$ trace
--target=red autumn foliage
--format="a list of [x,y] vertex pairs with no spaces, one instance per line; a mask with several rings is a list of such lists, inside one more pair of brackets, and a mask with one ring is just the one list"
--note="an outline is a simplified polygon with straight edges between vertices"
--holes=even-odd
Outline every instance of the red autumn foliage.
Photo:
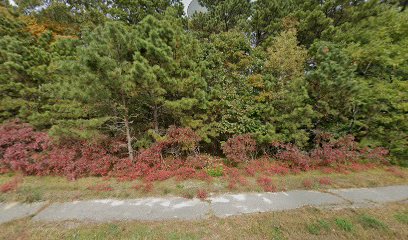
[[192,168],[188,167],[181,167],[175,172],[176,180],[180,181],[189,179],[194,177],[196,173],[196,170]]
[[100,146],[83,142],[71,146],[55,147],[42,157],[44,158],[41,163],[42,167],[42,171],[46,174],[53,174],[66,176],[70,179],[76,179],[80,177],[91,176],[107,176],[113,168],[113,166],[119,159],[109,153]]
[[256,149],[256,141],[248,134],[244,134],[246,135],[241,135],[235,136],[229,139],[223,144],[222,149],[223,152],[227,158],[229,160],[234,164],[236,164],[244,162],[248,162],[251,158],[251,156],[255,153]]
[[277,191],[277,187],[273,184],[272,179],[268,177],[259,177],[257,180],[258,185],[262,187],[264,191],[269,192],[275,192]]
[[371,162],[374,162],[384,164],[389,164],[389,160],[387,158],[389,154],[389,151],[386,149],[381,147],[373,148],[375,149],[370,149],[366,147],[360,150],[361,156],[361,158],[368,160]]
[[285,163],[291,168],[298,168],[305,171],[310,169],[312,165],[312,163],[310,157],[305,153],[299,150],[295,145],[291,144],[287,144],[275,142],[271,145],[277,149],[277,153],[273,157]]
[[35,163],[35,157],[40,153],[48,149],[51,142],[47,134],[35,131],[29,124],[22,123],[18,120],[17,120],[0,125],[0,167],[9,169],[13,171],[19,171],[25,174],[36,174],[38,166]]
[[333,181],[328,177],[323,177],[319,179],[319,183],[322,185],[332,185],[333,183]]
[[[198,144],[200,139],[191,129],[170,127],[164,139],[155,143],[149,148],[140,151],[136,157],[134,162],[124,157],[121,142],[107,138],[93,143],[69,141],[62,144],[54,144],[45,133],[37,132],[27,124],[16,121],[0,125],[0,172],[17,171],[31,175],[56,175],[65,176],[71,179],[89,176],[114,177],[121,181],[131,180],[142,178],[146,183],[140,187],[145,191],[151,191],[153,181],[161,181],[174,177],[178,180],[195,179],[206,181],[211,181],[212,177],[208,175],[208,167],[213,167],[216,163],[220,164],[221,160],[204,154],[198,154]],[[250,176],[255,176],[259,174],[272,175],[277,174],[282,175],[319,168],[326,173],[338,172],[347,173],[351,171],[364,171],[380,164],[388,163],[386,159],[388,151],[382,148],[370,149],[359,149],[353,138],[349,136],[336,140],[330,139],[330,135],[322,135],[316,142],[318,147],[309,154],[303,152],[291,144],[275,143],[271,144],[276,151],[272,158],[278,161],[271,161],[270,157],[266,155],[254,161],[249,161],[256,152],[256,144],[250,135],[235,136],[227,141],[222,148],[224,153],[233,165],[245,162],[244,173]],[[247,181],[238,168],[229,168],[223,165],[223,174],[231,190],[238,185],[246,185]],[[257,181],[265,191],[276,191],[275,185],[265,177],[260,177]],[[3,189],[13,189],[13,183],[6,183]],[[403,175],[397,170],[388,170],[396,175]],[[370,163],[360,163],[359,159],[368,160]],[[323,179],[321,184],[327,184]],[[94,186],[97,191],[99,186]]]
[[152,191],[153,189],[153,184],[152,182],[148,182],[144,184],[143,188],[143,192],[147,193]]
[[402,178],[405,178],[406,176],[399,168],[395,167],[390,167],[386,169],[387,171],[391,173],[395,176]]
[[310,189],[312,188],[314,183],[312,179],[304,179],[302,183],[305,188]]
[[172,177],[175,174],[171,171],[165,170],[157,170],[159,171],[154,171],[150,173],[143,179],[146,181],[152,182],[155,181],[163,181],[168,179]]
[[168,130],[165,141],[167,145],[166,153],[167,152],[171,153],[174,157],[179,157],[182,155],[186,156],[192,154],[196,154],[198,151],[198,144],[201,139],[191,128],[178,128],[172,125]]
[[17,176],[12,179],[12,180],[1,185],[0,186],[0,192],[3,193],[9,192],[12,191],[17,190],[17,189],[19,185],[22,181],[22,180],[21,176]]
[[208,195],[208,194],[205,190],[199,189],[201,190],[198,190],[197,194],[197,198],[202,199],[200,200],[204,200],[207,199]]
[[311,158],[318,162],[322,166],[330,166],[336,164],[345,164],[350,162],[354,162],[360,158],[360,153],[356,143],[353,136],[348,135],[337,140],[332,140],[325,136],[324,138],[318,136],[317,141],[317,145],[320,147],[315,148],[311,153]]
[[211,182],[213,178],[209,175],[208,174],[208,173],[204,171],[199,171],[201,172],[196,172],[195,176],[193,177],[196,179],[208,182]]
[[199,155],[188,156],[186,159],[186,164],[191,167],[197,169],[202,169],[215,163],[216,161],[217,160],[208,155],[203,154],[199,154]]
[[244,186],[248,184],[246,178],[240,174],[239,170],[235,168],[225,168],[225,177],[224,177],[228,182],[228,188],[232,190],[233,189],[235,189],[237,184]]

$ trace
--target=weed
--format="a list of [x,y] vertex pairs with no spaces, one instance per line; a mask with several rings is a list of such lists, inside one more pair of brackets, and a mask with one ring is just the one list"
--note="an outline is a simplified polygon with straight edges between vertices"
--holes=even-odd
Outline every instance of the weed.
[[191,190],[187,190],[183,193],[183,197],[187,199],[193,199],[195,196],[194,192]]
[[309,233],[313,234],[314,235],[318,235],[323,231],[328,232],[330,230],[330,226],[328,222],[324,220],[318,220],[317,223],[308,224],[306,227]]
[[352,222],[346,219],[338,218],[336,218],[335,221],[336,224],[341,230],[349,232],[352,232],[354,228],[354,226]]
[[101,192],[112,191],[113,189],[110,185],[106,183],[101,183],[103,184],[92,185],[94,186],[89,186],[87,189],[89,190]]
[[272,230],[272,239],[275,240],[279,240],[284,239],[282,231],[280,227],[273,227]]
[[168,188],[164,188],[163,190],[163,194],[166,195],[170,193],[171,191],[172,190]]
[[408,224],[408,213],[398,213],[394,215],[395,219],[400,222],[406,224]]
[[360,216],[359,220],[361,224],[364,228],[382,229],[386,229],[387,227],[388,226],[379,220],[371,216],[365,214]]
[[219,177],[224,175],[224,170],[222,165],[212,168],[209,168],[206,170],[208,175],[212,177]]

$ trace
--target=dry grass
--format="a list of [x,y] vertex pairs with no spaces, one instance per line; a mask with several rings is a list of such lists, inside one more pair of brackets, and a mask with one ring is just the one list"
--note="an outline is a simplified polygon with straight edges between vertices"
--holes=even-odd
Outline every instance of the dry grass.
[[408,223],[400,220],[401,216],[408,217],[408,204],[399,203],[386,205],[370,209],[358,209],[324,210],[313,208],[305,208],[292,211],[268,213],[239,216],[224,219],[212,218],[206,220],[194,221],[135,222],[113,222],[104,224],[73,222],[51,223],[43,223],[33,222],[26,219],[0,225],[0,239],[7,239],[212,239],[348,239],[408,239]]
[[[28,176],[23,178],[22,182],[17,189],[0,195],[0,201],[19,201],[28,202],[48,200],[49,201],[63,201],[102,198],[136,198],[150,196],[195,196],[200,189],[209,193],[216,194],[227,192],[244,192],[263,191],[256,182],[256,178],[247,178],[248,185],[237,184],[236,189],[228,189],[228,182],[222,178],[216,178],[211,182],[207,182],[196,180],[178,181],[171,179],[160,182],[155,182],[151,191],[146,193],[143,189],[136,190],[132,187],[135,185],[140,185],[142,181],[120,182],[114,179],[92,178],[84,178],[74,181],[69,181],[65,178],[48,176],[40,177]],[[293,174],[282,176],[277,175],[271,176],[274,184],[278,187],[278,191],[287,190],[302,189],[306,188],[303,183],[306,178],[313,181],[312,189],[321,190],[333,188],[369,187],[404,184],[408,184],[408,169],[400,169],[404,174],[403,178],[381,168],[371,169],[371,170],[346,174],[337,173],[325,174],[319,171],[304,172],[297,174]],[[4,174],[0,176],[0,185],[12,180],[14,176],[10,174]],[[325,185],[318,182],[323,178],[329,178],[332,185]],[[104,191],[104,188],[111,188],[111,191]]]

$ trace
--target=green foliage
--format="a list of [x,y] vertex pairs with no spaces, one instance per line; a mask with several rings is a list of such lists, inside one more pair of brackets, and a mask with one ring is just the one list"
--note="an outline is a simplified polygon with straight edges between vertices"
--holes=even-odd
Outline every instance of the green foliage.
[[213,151],[220,155],[222,142],[235,135],[252,134],[263,151],[267,151],[272,141],[297,144],[302,150],[312,149],[314,137],[321,132],[329,132],[338,137],[348,134],[353,134],[362,146],[385,147],[390,150],[394,163],[408,166],[408,111],[406,102],[408,89],[407,79],[408,73],[408,13],[400,1],[359,0],[355,1],[339,0],[324,1],[306,0],[204,0],[200,1],[209,11],[188,18],[184,15],[181,0],[111,0],[74,1],[62,0],[18,0],[15,8],[3,3],[0,7],[0,123],[17,117],[39,129],[48,131],[57,138],[91,139],[106,135],[120,139],[127,138],[129,154],[133,148],[146,148],[162,137],[169,126],[190,127],[203,139],[203,152]]
[[408,213],[400,212],[402,213],[398,213],[394,215],[395,219],[400,222],[408,225]]
[[336,221],[335,222],[338,227],[342,230],[344,231],[351,232],[354,230],[354,226],[352,222],[346,219],[338,218],[334,220]]
[[312,235],[317,235],[321,234],[322,231],[327,232],[330,230],[330,225],[327,221],[323,220],[318,220],[317,223],[307,224],[306,227],[309,233],[314,234]]
[[367,215],[361,215],[359,218],[359,220],[362,226],[366,228],[382,229],[386,229],[388,227],[384,223],[377,219],[371,216]]
[[308,82],[310,102],[314,110],[317,114],[317,118],[314,123],[315,129],[328,131],[336,133],[340,135],[348,132],[352,122],[353,108],[355,105],[355,98],[358,93],[358,86],[354,77],[354,68],[349,58],[339,45],[327,42],[318,41],[313,44],[310,49],[312,57],[309,70],[306,76]]
[[216,177],[220,177],[224,175],[224,170],[222,166],[221,165],[219,166],[208,168],[207,167],[206,171],[209,176]]

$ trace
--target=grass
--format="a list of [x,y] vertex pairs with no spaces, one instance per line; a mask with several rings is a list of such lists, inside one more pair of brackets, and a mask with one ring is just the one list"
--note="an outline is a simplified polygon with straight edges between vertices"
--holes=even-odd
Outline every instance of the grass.
[[387,229],[387,225],[382,222],[374,217],[367,215],[361,215],[359,219],[362,226],[366,228],[383,229]]
[[341,218],[337,218],[336,217],[335,222],[339,229],[340,229],[347,232],[352,232],[354,228],[354,226],[352,222],[346,219]]
[[306,227],[309,232],[310,233],[315,235],[319,235],[322,231],[325,231],[326,232],[330,230],[330,224],[326,221],[321,219],[314,223],[306,225]]
[[[406,224],[393,217],[408,211],[408,203],[394,203],[375,208],[345,209],[336,210],[309,208],[303,208],[298,210],[237,216],[223,219],[212,217],[206,220],[188,221],[137,222],[114,222],[101,224],[86,222],[63,222],[51,223],[30,221],[29,218],[0,225],[0,239],[368,239],[372,240],[381,239],[407,239],[408,231]],[[367,221],[361,221],[363,215],[381,222],[389,229],[366,227]],[[320,231],[311,230],[307,227],[310,222]],[[373,220],[368,220],[371,225]]]
[[[176,181],[175,179],[171,179],[159,182],[155,182],[153,188],[150,192],[146,192],[141,189],[137,190],[132,187],[143,183],[140,181],[122,182],[115,179],[108,179],[93,177],[79,179],[75,181],[69,181],[63,177],[44,176],[40,177],[34,176],[26,176],[20,185],[17,190],[0,194],[0,201],[14,201],[31,202],[45,200],[53,202],[102,198],[116,198],[120,199],[145,197],[150,196],[186,196],[191,197],[196,196],[197,191],[201,189],[209,193],[217,194],[227,192],[244,192],[263,191],[256,182],[256,177],[247,177],[248,185],[237,184],[236,188],[232,190],[228,188],[228,183],[223,177],[217,177],[211,182],[196,180]],[[313,189],[320,190],[332,188],[371,187],[404,184],[408,184],[408,178],[402,178],[391,173],[381,168],[377,168],[360,172],[353,172],[349,174],[334,173],[330,174],[325,174],[319,171],[312,171],[286,175],[276,175],[270,176],[274,184],[278,186],[278,191],[300,189],[309,189],[302,184],[305,179],[314,180]],[[11,174],[2,174],[0,177],[0,185],[12,180],[14,176]],[[323,177],[329,177],[333,183],[331,186],[319,184],[319,180]],[[99,191],[91,186],[106,185],[114,189],[110,191]],[[408,169],[401,169],[408,177]]]
[[408,225],[408,212],[404,213],[400,212],[401,213],[397,213],[394,215],[395,219],[401,223],[406,224]]

